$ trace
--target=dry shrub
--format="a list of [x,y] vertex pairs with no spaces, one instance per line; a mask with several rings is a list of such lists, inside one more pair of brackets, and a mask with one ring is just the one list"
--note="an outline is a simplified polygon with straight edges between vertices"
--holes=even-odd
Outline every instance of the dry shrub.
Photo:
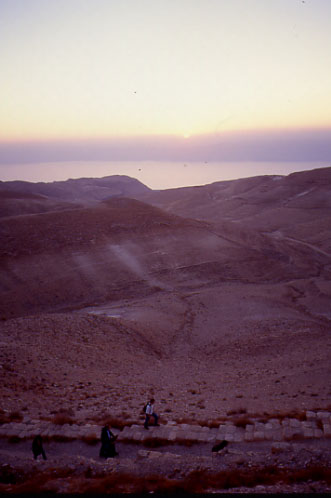
[[177,440],[172,443],[177,444],[183,446],[190,447],[197,443],[195,442],[197,441],[193,441],[188,439],[184,439],[178,438],[180,439],[175,439]]
[[285,418],[289,418],[296,419],[300,421],[305,421],[306,419],[306,412],[304,411],[299,411],[294,410],[290,411],[286,411],[280,412],[276,414],[271,414],[265,413],[262,415],[257,415],[259,414],[253,415],[258,418],[259,418],[259,421],[265,423],[269,421],[271,419],[277,419],[280,421],[284,420]]
[[14,489],[11,489],[10,492],[18,493],[21,495],[26,495],[33,496],[39,493],[44,493],[48,483],[52,482],[53,486],[56,485],[56,479],[64,479],[70,477],[74,471],[70,469],[49,469],[43,472],[28,472],[23,475],[19,476],[16,480]]
[[220,426],[220,425],[225,419],[222,417],[212,420],[205,420],[195,419],[186,417],[182,417],[180,418],[175,419],[176,424],[177,424],[198,425],[202,427],[217,428]]
[[251,419],[246,416],[242,416],[234,421],[234,424],[236,427],[245,429],[247,425],[252,424],[252,423]]
[[229,410],[226,414],[228,415],[226,416],[239,415],[245,414],[247,413],[247,409],[243,407],[239,407],[241,408]]
[[313,466],[309,468],[296,470],[294,469],[280,469],[274,466],[258,467],[247,469],[234,469],[213,474],[203,470],[194,471],[184,480],[186,491],[197,493],[203,492],[210,489],[226,489],[245,487],[254,487],[258,485],[272,485],[281,481],[286,484],[292,484],[309,480],[331,482],[331,469],[320,466]]
[[91,446],[93,446],[99,443],[99,438],[98,438],[93,434],[84,436],[81,438],[83,442]]
[[145,477],[141,477],[122,473],[124,474],[110,475],[104,478],[95,480],[95,482],[87,481],[81,482],[79,488],[74,490],[75,492],[93,494],[114,494],[131,493],[138,494],[155,493],[180,495],[186,491],[186,484],[181,480],[175,480],[155,475],[150,475]]
[[5,413],[0,413],[0,425],[2,425],[8,423],[8,419],[7,415],[3,414]]
[[75,422],[72,417],[66,414],[57,413],[51,420],[54,425],[63,425],[67,424],[71,425],[75,423]]
[[112,417],[108,417],[104,420],[104,424],[108,423],[110,427],[114,428],[115,429],[122,430],[124,427],[133,425],[132,424],[132,422],[128,422],[127,420],[119,419]]
[[202,427],[215,428],[219,428],[220,425],[224,419],[222,418],[218,418],[220,419],[211,420],[207,421],[199,420],[196,422],[195,422],[196,424],[201,426]]
[[111,475],[93,480],[87,479],[84,481],[77,482],[75,492],[92,495],[102,494],[129,493],[143,493],[147,491],[147,484],[144,479],[127,474]]
[[91,417],[90,421],[91,420],[103,426],[108,422],[109,426],[115,429],[121,430],[125,427],[129,427],[133,425],[133,424],[137,424],[140,423],[136,420],[129,419],[125,416],[124,418],[116,418],[110,414],[104,413],[103,414],[99,416]]
[[213,428],[219,428],[221,421],[219,420],[210,420],[212,421],[208,421],[207,426],[212,429]]
[[184,417],[182,417],[180,418],[175,419],[175,422],[178,424],[197,425],[197,421],[193,420],[195,419]]
[[171,493],[203,493],[215,490],[226,490],[244,487],[252,488],[258,485],[273,485],[280,482],[290,485],[297,483],[311,481],[315,482],[322,481],[331,484],[331,469],[324,466],[312,466],[308,468],[300,469],[279,468],[275,466],[259,467],[226,470],[214,473],[204,470],[192,471],[189,475],[178,480],[155,475],[138,476],[126,473],[118,473],[106,474],[88,468],[79,475],[73,469],[49,469],[44,472],[36,472],[23,474],[23,472],[14,470],[9,466],[3,466],[0,470],[0,482],[11,484],[10,492],[24,494],[29,493],[33,495],[49,489],[49,485],[56,488],[58,479],[60,483],[67,479],[70,484],[70,493],[89,494],[149,493],[153,492],[166,494]]
[[18,411],[13,411],[9,413],[8,418],[8,422],[21,422],[23,419],[23,415]]

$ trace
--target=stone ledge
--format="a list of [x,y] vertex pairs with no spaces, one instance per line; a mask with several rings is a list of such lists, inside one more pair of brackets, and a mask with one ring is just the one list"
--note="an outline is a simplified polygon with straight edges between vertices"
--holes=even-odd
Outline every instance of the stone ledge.
[[[256,421],[246,425],[245,429],[236,426],[230,421],[219,425],[219,429],[186,424],[177,424],[172,422],[156,427],[151,426],[147,432],[142,425],[125,426],[122,431],[113,430],[118,436],[118,440],[139,442],[149,439],[165,439],[171,442],[190,441],[200,443],[210,443],[225,439],[232,442],[253,441],[276,441],[289,440],[296,437],[309,439],[316,438],[331,437],[331,430],[330,413],[325,411],[314,412],[307,410],[306,415],[307,420],[301,421],[297,419],[284,418],[281,423],[278,419],[271,419],[265,423]],[[68,439],[80,439],[86,437],[99,438],[101,427],[93,424],[80,425],[76,424],[65,424],[61,426],[53,424],[47,421],[38,421],[27,419],[27,423],[17,422],[7,423],[0,426],[0,438],[17,436],[23,439],[32,439],[37,433],[45,437],[64,437]]]

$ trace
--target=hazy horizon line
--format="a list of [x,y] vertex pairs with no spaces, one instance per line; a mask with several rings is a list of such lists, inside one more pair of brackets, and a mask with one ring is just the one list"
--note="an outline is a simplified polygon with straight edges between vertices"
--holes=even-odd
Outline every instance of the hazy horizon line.
[[0,164],[6,164],[95,160],[104,161],[180,161],[184,160],[197,161],[278,161],[331,161],[331,127],[314,129],[279,129],[228,131],[195,135],[150,135],[124,136],[104,138],[69,138],[10,140],[0,141]]

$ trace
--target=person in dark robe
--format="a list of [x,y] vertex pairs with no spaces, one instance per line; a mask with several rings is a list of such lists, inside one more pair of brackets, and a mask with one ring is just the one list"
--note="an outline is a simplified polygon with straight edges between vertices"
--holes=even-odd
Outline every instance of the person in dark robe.
[[102,428],[101,435],[101,442],[100,457],[107,458],[111,458],[118,455],[118,452],[116,452],[115,443],[117,436],[114,435],[111,431],[108,423]]
[[43,455],[42,456],[45,461],[47,459],[46,456],[45,452],[43,448],[42,441],[42,437],[39,435],[38,435],[33,439],[32,446],[32,450],[35,460],[39,455]]

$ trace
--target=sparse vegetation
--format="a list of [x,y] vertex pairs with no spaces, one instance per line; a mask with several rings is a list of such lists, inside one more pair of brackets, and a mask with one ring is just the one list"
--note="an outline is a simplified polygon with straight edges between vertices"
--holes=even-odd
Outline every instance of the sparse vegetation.
[[0,425],[12,422],[22,422],[23,418],[23,415],[18,411],[12,411],[8,413],[7,413],[2,410],[0,412]]
[[252,424],[252,422],[250,418],[246,416],[242,416],[234,420],[234,425],[239,428],[243,428],[245,429],[247,425]]
[[[5,234],[1,250],[5,262],[1,295],[1,338],[0,365],[2,369],[0,424],[26,421],[28,430],[18,427],[7,433],[23,435],[39,431],[43,434],[86,434],[84,427],[67,431],[62,425],[96,423],[82,440],[88,445],[98,444],[102,426],[107,422],[116,430],[139,423],[143,437],[161,435],[137,442],[135,450],[166,446],[163,428],[144,432],[142,406],[155,392],[156,406],[162,425],[165,421],[223,429],[211,431],[210,439],[237,428],[234,436],[242,437],[247,424],[256,424],[245,440],[266,438],[259,446],[267,446],[270,439],[287,437],[293,442],[305,432],[311,448],[326,445],[327,428],[320,443],[312,439],[324,425],[313,413],[307,424],[290,423],[287,419],[306,420],[306,411],[329,403],[330,387],[326,382],[329,360],[326,346],[330,331],[325,317],[329,311],[330,289],[327,259],[330,229],[328,197],[325,193],[331,184],[331,168],[301,177],[294,175],[289,179],[259,178],[166,192],[150,192],[147,197],[160,207],[117,197],[100,206],[84,204],[85,208],[69,209],[30,215],[22,212],[22,199],[16,207],[17,215],[1,217],[1,233]],[[77,455],[77,461],[87,470],[74,490],[89,485],[104,462],[84,464],[83,455]],[[229,452],[221,463],[235,462],[237,469],[250,459],[254,478],[254,455],[241,457]],[[20,440],[15,436],[10,439],[13,461],[20,448],[29,444],[14,445]],[[152,476],[153,484],[172,490],[177,484],[161,481]],[[82,445],[78,439],[73,445],[97,456],[98,450]],[[173,471],[174,478],[181,476],[189,487],[181,466]],[[297,443],[284,445],[293,449],[294,460],[288,460],[295,467]],[[53,436],[44,441],[69,441],[65,436]],[[172,444],[190,445],[195,443],[184,438]],[[265,422],[276,419],[266,430],[258,422]],[[117,484],[107,480],[108,489],[116,489]],[[224,475],[213,483],[224,486]],[[228,475],[226,483],[235,483],[235,476]],[[56,484],[58,474],[46,476]],[[38,202],[45,207],[49,200],[40,198]],[[320,184],[322,204],[317,208]],[[84,196],[91,195],[83,181]],[[156,280],[164,290],[156,293]],[[192,474],[190,483],[194,486],[197,476]],[[315,454],[307,451],[306,462]],[[130,436],[139,439],[133,430]],[[46,465],[53,465],[50,457]],[[112,467],[113,461],[103,467]]]
[[271,419],[277,419],[281,421],[285,419],[286,418],[291,418],[296,419],[300,421],[305,421],[306,419],[306,411],[301,411],[292,410],[288,411],[284,411],[271,414],[264,412],[264,414],[263,415],[255,414],[251,414],[252,417],[256,418],[261,422],[265,423]]
[[308,482],[312,483],[322,481],[327,484],[331,484],[331,470],[323,466],[311,465],[304,469],[281,468],[272,465],[264,467],[255,466],[250,468],[231,469],[214,473],[206,470],[195,470],[180,478],[170,478],[153,474],[143,476],[139,476],[127,473],[106,473],[102,470],[95,470],[90,467],[83,469],[80,475],[72,469],[61,468],[35,472],[18,472],[9,467],[2,467],[0,472],[1,492],[5,492],[11,486],[15,493],[34,494],[51,490],[57,492],[61,489],[60,485],[66,482],[70,483],[71,492],[82,494],[104,494],[135,493],[135,494],[156,492],[161,494],[196,493],[206,493],[219,490],[235,490],[243,487],[252,489],[259,485],[270,486],[279,484],[290,485]]
[[71,416],[59,413],[58,413],[51,419],[52,423],[56,425],[63,425],[67,424],[71,425],[75,423],[75,421]]
[[227,416],[238,415],[242,414],[246,414],[247,413],[247,409],[245,408],[237,408],[239,409],[234,409],[230,410],[227,412]]
[[87,435],[82,437],[82,441],[87,444],[91,446],[94,446],[100,442],[100,439],[94,434],[90,434],[92,435]]
[[104,413],[99,416],[91,417],[90,421],[91,420],[95,422],[99,425],[102,426],[108,423],[112,428],[116,429],[121,430],[125,427],[129,427],[134,424],[138,424],[140,422],[137,420],[130,419],[126,416],[128,415],[123,415],[123,418],[118,418],[106,413]]

